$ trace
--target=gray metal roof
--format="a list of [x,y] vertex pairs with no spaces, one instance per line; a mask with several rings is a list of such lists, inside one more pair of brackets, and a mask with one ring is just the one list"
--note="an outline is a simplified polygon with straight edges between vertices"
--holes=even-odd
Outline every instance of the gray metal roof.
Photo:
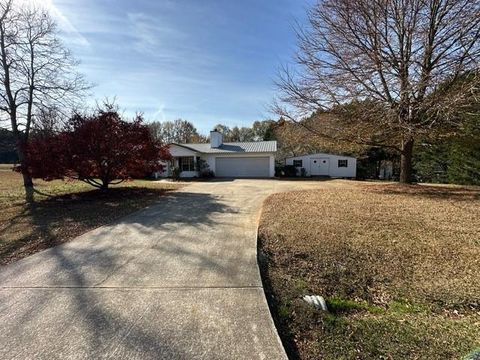
[[307,154],[295,156],[286,157],[285,159],[296,159],[304,157],[323,156],[335,156],[339,157],[346,158],[356,159],[356,157],[343,155],[339,154],[323,153],[309,153],[311,154]]
[[192,150],[197,152],[204,153],[272,153],[277,151],[277,141],[259,141],[257,142],[237,142],[223,143],[220,147],[216,148],[211,148],[210,143],[190,144],[175,144]]

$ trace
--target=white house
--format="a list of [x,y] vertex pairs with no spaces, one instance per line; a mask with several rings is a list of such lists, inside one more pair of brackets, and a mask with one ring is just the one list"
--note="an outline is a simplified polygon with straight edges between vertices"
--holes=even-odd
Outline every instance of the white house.
[[180,168],[180,177],[195,177],[199,175],[197,164],[199,159],[204,160],[208,165],[209,169],[213,171],[216,177],[253,178],[274,177],[275,173],[275,154],[277,150],[277,145],[276,141],[243,142],[235,142],[223,143],[223,137],[221,133],[215,130],[210,133],[210,143],[184,144],[173,143],[168,146],[173,159],[172,163],[167,166],[166,171],[161,175],[166,176],[171,175],[172,166]]
[[356,177],[356,170],[357,162],[356,158],[352,157],[321,153],[313,154],[295,157],[290,157],[286,159],[286,165],[294,165],[297,169],[297,173],[299,173],[303,167],[307,176],[319,176],[342,177],[347,177],[352,178]]

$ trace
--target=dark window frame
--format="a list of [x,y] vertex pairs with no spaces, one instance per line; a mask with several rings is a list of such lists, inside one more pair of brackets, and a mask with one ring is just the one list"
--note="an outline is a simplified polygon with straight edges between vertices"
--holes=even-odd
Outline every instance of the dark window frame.
[[179,165],[180,171],[195,171],[195,157],[193,156],[188,156],[186,157],[179,157]]
[[338,168],[344,167],[348,167],[348,159],[339,159],[337,164]]
[[[294,167],[298,167],[302,168],[303,166],[303,160],[301,159],[297,160],[293,160],[293,165]],[[299,165],[298,166],[298,161],[301,164]]]

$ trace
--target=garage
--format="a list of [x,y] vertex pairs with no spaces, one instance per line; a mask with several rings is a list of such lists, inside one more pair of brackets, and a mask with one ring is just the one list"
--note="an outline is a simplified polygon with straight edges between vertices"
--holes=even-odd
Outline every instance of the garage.
[[269,161],[269,157],[216,157],[215,162],[215,175],[218,177],[270,177]]

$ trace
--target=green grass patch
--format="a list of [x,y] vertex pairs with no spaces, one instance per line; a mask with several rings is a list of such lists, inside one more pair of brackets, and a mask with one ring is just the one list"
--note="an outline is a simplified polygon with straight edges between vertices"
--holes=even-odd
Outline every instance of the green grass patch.
[[278,314],[280,318],[284,320],[289,318],[290,314],[290,309],[288,305],[283,304],[278,307]]
[[303,295],[307,292],[309,288],[308,284],[305,280],[301,279],[295,279],[294,286],[295,290],[299,295],[299,296]]
[[424,313],[429,312],[429,308],[427,306],[410,302],[404,299],[398,299],[389,303],[388,307],[388,311],[390,312],[402,314],[407,314]]
[[351,312],[356,311],[365,311],[369,312],[373,314],[380,314],[386,311],[383,308],[369,304],[365,301],[357,301],[339,298],[333,297],[326,299],[327,306],[330,312],[334,314],[338,314]]

